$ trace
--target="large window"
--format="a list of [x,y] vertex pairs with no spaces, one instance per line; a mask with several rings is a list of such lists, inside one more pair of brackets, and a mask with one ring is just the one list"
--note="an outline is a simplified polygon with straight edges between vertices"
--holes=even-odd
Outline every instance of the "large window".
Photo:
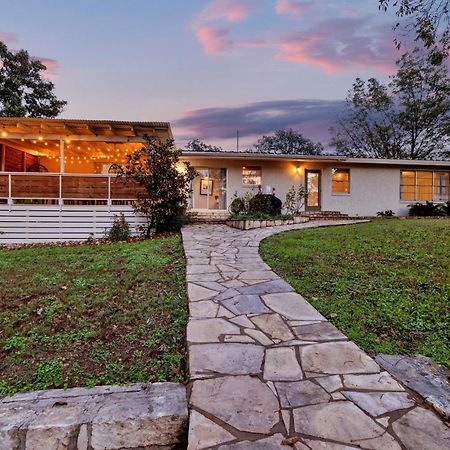
[[242,168],[242,184],[246,186],[260,186],[262,183],[262,171],[261,167],[249,166],[247,166]]
[[401,201],[433,201],[440,202],[449,200],[449,172],[417,171],[401,171],[400,194]]
[[350,169],[340,169],[334,168],[336,169],[332,169],[332,193],[337,194],[350,194]]

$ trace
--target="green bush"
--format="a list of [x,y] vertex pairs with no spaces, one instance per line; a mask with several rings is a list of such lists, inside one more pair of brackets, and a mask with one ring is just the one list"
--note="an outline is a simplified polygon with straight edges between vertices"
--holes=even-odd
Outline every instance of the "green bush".
[[448,201],[441,205],[441,210],[443,214],[443,215],[450,216],[450,201]]
[[382,217],[391,217],[395,216],[395,213],[391,210],[384,210],[386,211],[381,211],[377,212],[377,216]]
[[272,216],[281,215],[282,202],[278,198],[273,195],[269,194],[263,194],[259,193],[252,198],[249,203],[249,213],[264,213]]
[[237,214],[241,213],[245,211],[245,203],[243,199],[239,197],[235,197],[230,206],[230,212],[233,214]]
[[436,216],[440,216],[444,215],[444,211],[442,209],[441,205],[432,202],[426,201],[426,203],[417,203],[407,206],[410,208],[409,213],[410,216],[419,216],[423,217]]
[[112,242],[127,241],[131,236],[129,225],[126,220],[123,213],[121,213],[120,216],[115,216],[115,218],[111,228],[105,231],[105,239]]

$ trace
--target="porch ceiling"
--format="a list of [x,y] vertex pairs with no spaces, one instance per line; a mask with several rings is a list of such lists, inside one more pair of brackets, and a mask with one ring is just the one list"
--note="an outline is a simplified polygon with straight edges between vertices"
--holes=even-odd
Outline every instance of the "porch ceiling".
[[19,135],[26,136],[34,135],[51,136],[76,136],[114,138],[114,137],[127,138],[142,138],[146,135],[153,136],[157,135],[162,132],[167,134],[172,137],[169,123],[161,122],[134,122],[118,121],[96,120],[61,119],[21,118],[8,118],[2,117],[0,120],[0,137],[6,138],[9,135],[15,136]]
[[[126,143],[79,141],[70,140],[65,142],[65,147],[64,152],[66,161],[75,160],[90,160],[108,162],[125,162],[125,157],[138,149],[140,145],[139,143]],[[38,139],[31,140],[29,139],[0,139],[0,144],[11,147],[36,156],[42,156],[59,160],[60,154],[60,145],[59,140],[48,140],[43,137],[42,140]]]

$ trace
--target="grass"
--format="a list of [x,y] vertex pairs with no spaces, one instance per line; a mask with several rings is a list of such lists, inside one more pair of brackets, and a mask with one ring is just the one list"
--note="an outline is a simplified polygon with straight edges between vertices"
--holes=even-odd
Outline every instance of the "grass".
[[432,220],[377,220],[371,223],[342,227],[323,228],[289,232],[274,236],[263,241],[260,251],[264,260],[333,323],[370,354],[378,352],[409,355],[420,354],[432,357],[437,362],[450,367],[450,221]]
[[95,246],[31,247],[8,251],[0,248],[0,396],[41,389],[162,381],[183,381],[187,378],[184,369],[185,347],[184,336],[187,320],[184,272],[185,266],[180,235],[170,235],[139,242]]

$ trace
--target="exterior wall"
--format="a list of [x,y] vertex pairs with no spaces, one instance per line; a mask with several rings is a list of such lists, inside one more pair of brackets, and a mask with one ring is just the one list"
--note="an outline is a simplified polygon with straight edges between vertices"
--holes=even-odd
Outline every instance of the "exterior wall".
[[[302,173],[298,173],[296,170],[297,165],[295,163],[283,161],[252,160],[247,162],[241,160],[221,159],[204,159],[188,158],[189,162],[196,168],[227,168],[227,206],[229,206],[233,199],[235,192],[239,197],[248,192],[256,194],[259,187],[247,186],[242,185],[242,167],[246,165],[258,166],[262,166],[262,187],[269,186],[276,189],[276,194],[281,200],[285,200],[286,193],[293,184],[297,185],[304,182]],[[200,207],[195,207],[195,209],[203,209]]]
[[[400,168],[380,167],[367,167],[345,166],[333,165],[335,166],[323,168],[322,195],[323,200],[322,205],[323,210],[341,211],[352,216],[375,216],[378,211],[392,210],[398,216],[404,216],[408,215],[408,209],[407,205],[412,202],[400,200]],[[332,168],[350,168],[350,194],[333,194],[331,186],[332,172]]]
[[10,244],[39,243],[65,241],[80,241],[88,239],[91,235],[96,238],[102,238],[106,229],[110,228],[115,217],[123,213],[130,226],[133,236],[137,233],[136,227],[140,224],[144,223],[144,219],[135,215],[131,206],[86,206],[20,205],[0,205],[0,244]]
[[[277,160],[271,160],[219,158],[210,156],[201,158],[190,157],[186,158],[195,168],[224,168],[228,169],[227,186],[227,205],[229,206],[236,191],[238,196],[242,196],[247,192],[257,193],[258,187],[247,187],[242,185],[242,166],[262,166],[262,184],[263,188],[268,185],[275,189],[276,194],[284,203],[287,192],[291,186],[305,183],[305,169],[318,170],[322,171],[321,210],[328,211],[338,211],[353,216],[375,216],[378,211],[392,210],[397,216],[406,216],[408,212],[408,205],[411,201],[400,201],[400,170],[440,170],[449,171],[448,164],[441,167],[413,166],[369,165],[333,162],[301,162]],[[332,168],[345,168],[350,169],[350,194],[333,194],[331,186]]]

